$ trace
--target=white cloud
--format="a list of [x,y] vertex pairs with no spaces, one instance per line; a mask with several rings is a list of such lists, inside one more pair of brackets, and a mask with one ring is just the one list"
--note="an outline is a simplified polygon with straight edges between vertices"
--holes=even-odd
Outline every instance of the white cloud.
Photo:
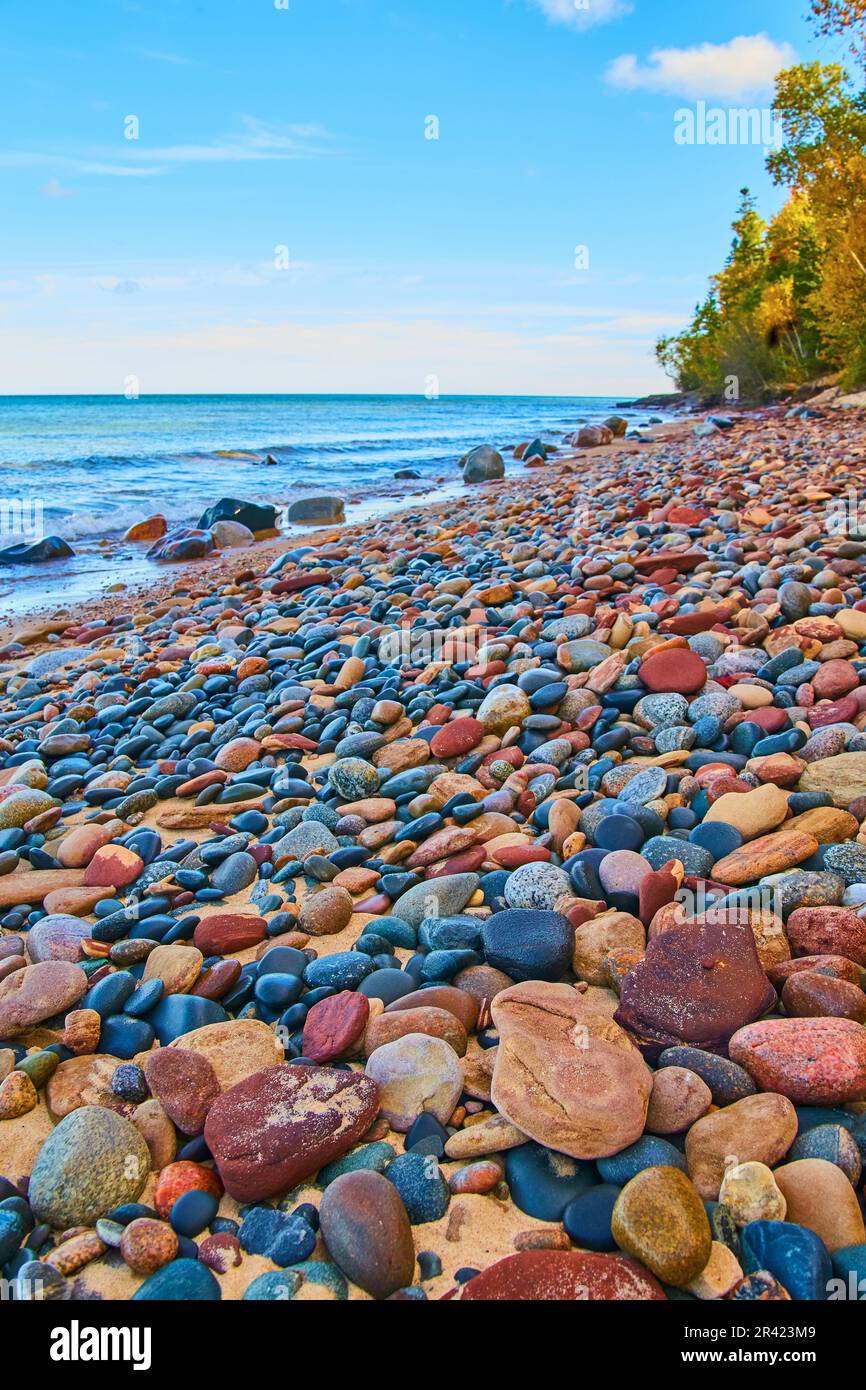
[[170,167],[195,164],[282,161],[310,158],[329,150],[330,134],[317,124],[278,125],[242,115],[239,130],[205,143],[193,143],[168,146],[149,146],[144,142],[118,141],[117,147],[94,149],[76,154],[21,150],[0,151],[0,167],[21,168],[48,166],[76,173],[118,177],[146,177],[164,173]]
[[641,64],[635,54],[623,54],[611,63],[606,74],[609,84],[628,90],[642,90],[698,99],[737,99],[771,93],[775,74],[795,61],[796,55],[789,43],[777,43],[762,33],[754,36],[739,36],[723,44],[706,43],[685,49],[653,49],[646,64]]
[[536,7],[542,10],[551,22],[568,25],[581,30],[613,21],[631,12],[633,7],[629,0],[532,0]]

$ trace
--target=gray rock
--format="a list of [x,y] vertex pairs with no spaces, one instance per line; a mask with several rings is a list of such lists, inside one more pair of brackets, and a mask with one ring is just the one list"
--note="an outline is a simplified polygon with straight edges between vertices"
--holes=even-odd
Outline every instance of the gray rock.
[[392,907],[391,914],[417,928],[426,917],[446,917],[459,914],[467,904],[479,885],[479,876],[473,872],[441,877],[418,884],[399,897]]
[[345,511],[344,499],[336,496],[323,494],[299,499],[290,505],[287,512],[287,522],[294,523],[312,521],[343,521]]
[[465,483],[476,483],[505,477],[505,465],[501,454],[489,445],[482,445],[472,450],[461,460],[460,465],[463,470],[463,479]]

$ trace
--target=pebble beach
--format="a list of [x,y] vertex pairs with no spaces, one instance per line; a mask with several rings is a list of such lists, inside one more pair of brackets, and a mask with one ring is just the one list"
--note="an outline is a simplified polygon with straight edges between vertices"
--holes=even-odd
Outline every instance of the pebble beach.
[[469,455],[456,496],[212,555],[206,543],[135,590],[9,622],[0,635],[0,1277],[17,1300],[326,1301],[829,1301],[855,1298],[866,1268],[866,414],[791,404],[660,425],[640,439],[595,426],[562,440],[521,442],[500,472],[486,446]]

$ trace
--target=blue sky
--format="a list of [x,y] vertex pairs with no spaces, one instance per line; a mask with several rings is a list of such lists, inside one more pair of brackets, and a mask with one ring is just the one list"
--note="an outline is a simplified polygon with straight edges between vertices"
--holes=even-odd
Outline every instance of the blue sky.
[[[758,145],[684,146],[674,143],[674,113],[701,100],[720,107],[766,106],[774,70],[793,58],[838,56],[812,38],[801,0],[387,0],[39,0],[13,0],[3,15],[4,82],[0,86],[0,177],[4,191],[0,287],[0,392],[121,392],[126,377],[137,376],[141,391],[421,391],[434,376],[442,392],[616,394],[666,388],[650,352],[655,336],[682,324],[726,253],[739,188],[749,183],[768,212],[778,206]],[[588,248],[588,266],[575,267],[575,248]]]

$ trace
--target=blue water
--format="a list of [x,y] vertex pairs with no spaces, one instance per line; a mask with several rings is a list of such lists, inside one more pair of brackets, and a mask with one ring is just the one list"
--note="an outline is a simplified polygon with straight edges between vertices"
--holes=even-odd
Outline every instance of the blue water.
[[[552,443],[583,422],[603,420],[617,405],[615,398],[466,397],[239,395],[140,397],[0,397],[0,498],[42,502],[45,534],[58,534],[70,541],[117,535],[133,522],[159,510],[173,522],[194,522],[208,505],[224,495],[280,505],[322,490],[337,493],[355,503],[430,491],[460,482],[458,459],[475,444],[491,443],[503,450],[509,468],[520,468],[509,456],[514,443],[540,435]],[[413,468],[422,480],[403,484],[394,481],[395,470]],[[621,410],[628,419],[645,423],[647,411]],[[268,453],[278,460],[276,468],[263,463]]]

